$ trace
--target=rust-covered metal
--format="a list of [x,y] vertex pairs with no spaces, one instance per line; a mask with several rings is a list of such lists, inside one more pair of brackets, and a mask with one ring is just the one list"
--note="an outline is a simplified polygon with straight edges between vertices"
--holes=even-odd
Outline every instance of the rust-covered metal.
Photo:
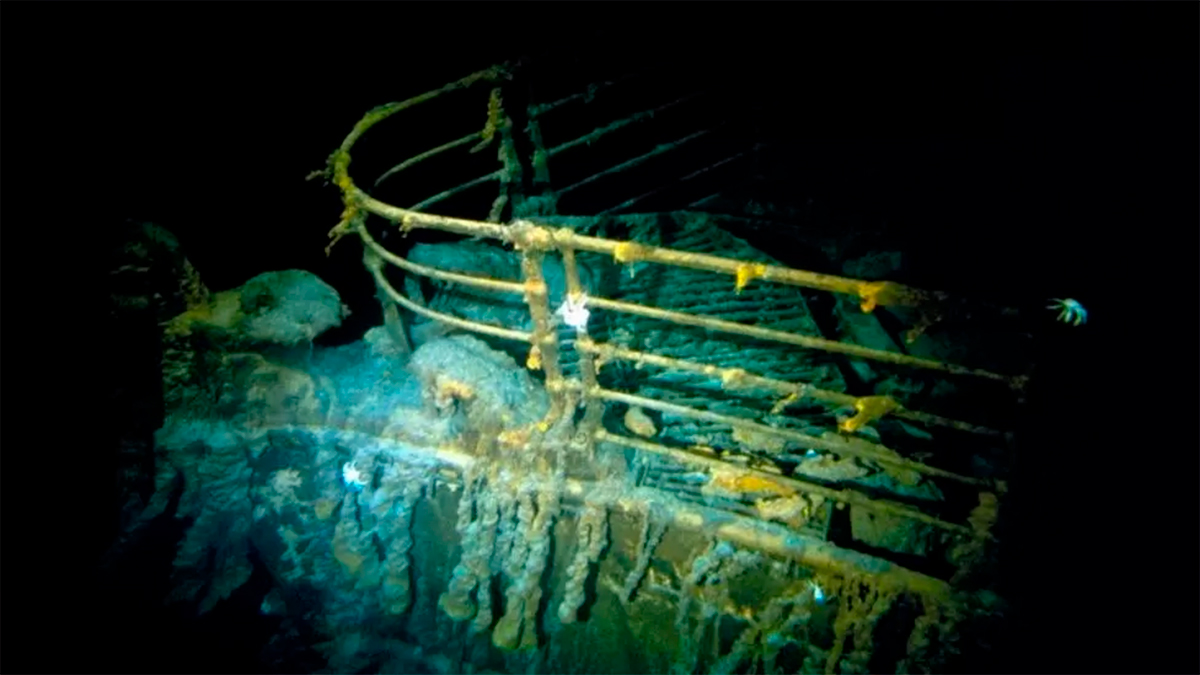
[[[542,372],[552,408],[528,441],[501,439],[530,453],[554,451],[556,472],[563,473],[566,453],[581,451],[590,461],[602,446],[623,448],[696,470],[695,481],[719,481],[776,499],[805,495],[865,513],[908,521],[966,542],[964,558],[952,580],[939,579],[876,556],[843,548],[764,518],[679,501],[652,486],[634,485],[627,496],[604,501],[588,478],[567,475],[561,484],[573,499],[643,514],[656,499],[669,504],[672,523],[850,579],[872,578],[877,587],[920,594],[935,603],[951,597],[954,584],[996,539],[992,530],[997,506],[1007,489],[1005,478],[937,467],[863,435],[875,422],[896,419],[993,441],[1011,442],[1009,431],[916,409],[885,395],[859,395],[755,372],[754,363],[728,368],[595,338],[586,324],[574,326],[571,348],[561,348],[542,264],[546,256],[561,256],[568,298],[609,315],[612,323],[629,316],[771,343],[786,349],[801,349],[992,385],[1016,394],[1026,385],[1026,374],[1000,372],[709,315],[647,305],[586,292],[580,278],[581,255],[594,255],[620,269],[649,264],[726,277],[725,293],[736,297],[748,288],[773,284],[850,297],[864,314],[881,307],[918,308],[924,316],[936,316],[950,296],[885,280],[864,280],[625,239],[584,235],[569,228],[537,224],[537,212],[551,210],[557,197],[642,165],[714,132],[707,128],[683,135],[557,189],[549,190],[548,160],[591,145],[693,100],[689,95],[602,126],[548,149],[540,137],[546,114],[580,98],[531,105],[527,115],[534,140],[533,175],[543,194],[520,195],[522,166],[512,136],[512,120],[501,107],[508,67],[483,70],[430,93],[369,111],[330,158],[326,174],[341,191],[345,209],[330,238],[357,235],[366,249],[365,261],[382,297],[413,313],[457,329],[529,344],[525,367]],[[485,130],[467,134],[396,164],[372,183],[376,185],[436,155],[498,145],[501,168],[435,194],[406,209],[386,203],[361,190],[350,172],[351,150],[369,128],[415,105],[478,85],[490,86]],[[492,241],[513,248],[520,256],[521,283],[448,271],[414,263],[387,250],[367,229],[369,215],[406,235],[421,228]],[[383,266],[394,265],[408,274],[523,297],[534,329],[526,331],[471,321],[431,310],[389,286]],[[603,387],[602,368],[617,362],[710,378],[722,394],[756,396],[767,401],[762,420]],[[605,411],[614,407],[696,420],[732,430],[735,438],[756,439],[740,452],[708,448],[703,438],[683,447],[673,439],[656,438],[652,420],[640,439],[605,428]],[[851,481],[834,488],[806,476],[796,467],[794,447],[802,453],[826,453],[846,467],[857,461],[880,469],[878,485],[870,490]],[[978,495],[980,506],[956,519],[929,508],[931,497],[898,501],[895,484],[929,487],[923,495],[938,494],[939,485]],[[421,211],[463,192],[495,181],[499,189],[489,213],[476,220]],[[800,403],[851,412],[821,434],[766,422]],[[732,154],[670,180],[688,181],[743,157],[749,151]],[[605,213],[622,211],[659,195],[666,187],[652,187],[617,203]],[[567,377],[563,359],[576,359],[578,378]],[[403,322],[384,310],[392,331]],[[552,439],[544,434],[551,427],[568,432]],[[585,412],[575,419],[576,404]]]
[[[818,388],[806,383],[796,383],[755,375],[741,368],[725,368],[633,350],[609,343],[598,343],[588,339],[578,342],[578,348],[599,358],[600,363],[618,360],[626,360],[634,363],[687,371],[715,378],[730,388],[759,389],[771,390],[781,398],[775,403],[779,410],[806,398],[816,399],[841,406],[854,406],[860,397]],[[931,425],[947,427],[974,434],[996,437],[1004,436],[1002,431],[919,411],[909,410],[897,404],[888,414]]]
[[[1025,375],[1009,375],[809,336],[799,335],[592,296],[589,301],[597,308],[649,317],[677,323],[722,331],[893,364],[997,381],[1019,389],[1024,385]],[[738,276],[745,263],[715,256],[675,251],[628,242],[621,242],[552,231],[544,228],[537,236],[565,247],[610,255],[620,263],[652,262]],[[811,288],[851,294],[873,299],[874,305],[898,304],[911,305],[924,295],[920,291],[889,282],[867,282],[785,268],[764,266],[757,278]],[[387,205],[352,190],[350,198],[367,211],[399,223],[403,230],[425,227],[467,235],[495,238],[510,244],[519,244],[513,233],[504,226],[425,214]]]
[[810,448],[822,450],[837,454],[859,457],[907,471],[943,478],[970,485],[1003,491],[1003,486],[991,480],[961,475],[902,458],[895,453],[882,446],[857,439],[832,436],[817,437],[785,429],[779,429],[741,419],[663,402],[620,392],[600,389],[589,393],[602,399],[720,423],[767,435],[773,435],[790,440]]

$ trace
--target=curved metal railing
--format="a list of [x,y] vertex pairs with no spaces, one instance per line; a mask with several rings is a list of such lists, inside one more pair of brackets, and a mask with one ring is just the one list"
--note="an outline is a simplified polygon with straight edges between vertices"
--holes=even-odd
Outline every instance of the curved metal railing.
[[[366,131],[399,113],[453,91],[491,84],[485,128],[421,153],[390,168],[374,181],[375,186],[439,154],[463,151],[474,142],[512,144],[510,122],[500,104],[500,84],[511,76],[504,66],[478,72],[432,92],[373,109],[362,118],[331,157],[323,174],[341,190],[344,208],[339,224],[330,231],[331,247],[345,235],[357,235],[365,247],[365,262],[382,296],[417,315],[460,329],[530,345],[526,365],[541,370],[553,405],[541,429],[571,418],[576,399],[585,410],[574,434],[590,449],[595,442],[616,443],[727,477],[730,484],[752,486],[781,498],[802,494],[910,520],[962,537],[992,541],[991,519],[974,517],[958,523],[890,499],[879,499],[854,489],[834,489],[760,466],[732,463],[698,447],[682,448],[610,432],[600,424],[605,403],[619,403],[725,425],[845,457],[863,458],[895,473],[944,481],[980,492],[979,504],[987,504],[1007,490],[1003,479],[965,475],[909,459],[882,444],[850,433],[886,415],[995,439],[1010,440],[1005,431],[904,407],[886,396],[857,397],[804,383],[780,380],[737,368],[724,368],[592,340],[586,323],[576,326],[575,353],[579,360],[579,380],[565,379],[541,262],[546,254],[562,256],[569,301],[592,310],[640,316],[686,326],[1000,385],[1019,392],[1027,382],[1024,374],[1006,374],[827,339],[585,294],[575,259],[577,251],[605,255],[618,265],[649,263],[674,266],[733,277],[730,290],[738,293],[750,283],[775,283],[853,296],[865,313],[881,306],[906,306],[935,312],[949,297],[887,281],[867,281],[704,254],[577,234],[569,229],[547,227],[519,217],[509,224],[497,222],[504,206],[503,194],[485,221],[449,217],[421,211],[466,190],[492,182],[508,180],[519,168],[512,164],[515,148],[499,149],[503,168],[441,192],[404,209],[370,196],[350,174],[351,152]],[[601,387],[598,375],[601,363],[618,360],[693,373],[720,381],[722,390],[753,389],[771,391],[778,411],[804,398],[857,410],[837,434],[814,435]],[[423,228],[500,241],[521,252],[521,282],[446,271],[414,263],[386,249],[365,227],[369,214],[379,217],[404,233]],[[464,319],[430,309],[392,288],[384,271],[389,264],[407,273],[488,291],[521,295],[527,304],[534,329],[526,331]],[[535,143],[534,171],[545,174],[545,158],[588,144],[644,118],[635,116],[546,150]],[[595,175],[595,179],[670,151],[707,133],[697,131]],[[533,121],[565,100],[530,110]],[[654,190],[621,202],[620,209],[635,204]],[[565,188],[560,193],[592,181],[590,177]],[[680,98],[663,109],[687,102]]]

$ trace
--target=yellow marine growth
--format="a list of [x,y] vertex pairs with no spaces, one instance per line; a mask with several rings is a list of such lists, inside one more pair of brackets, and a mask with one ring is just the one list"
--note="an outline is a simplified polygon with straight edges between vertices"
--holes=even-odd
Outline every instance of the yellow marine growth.
[[897,409],[900,405],[888,396],[867,396],[856,399],[854,404],[857,412],[853,417],[844,420],[839,423],[839,429],[847,433],[857,431],[868,425],[872,422]]
[[649,247],[633,242],[621,242],[615,246],[612,253],[614,260],[618,263],[628,265],[629,274],[631,279],[635,277],[635,263],[639,260],[645,259]]
[[542,366],[542,358],[540,349],[538,345],[533,345],[531,348],[526,360],[526,368],[530,370],[539,370]]
[[861,299],[860,306],[863,312],[870,313],[878,306],[895,306],[899,305],[908,306],[917,306],[928,298],[925,294],[909,287],[890,281],[863,281],[857,283],[855,290]]
[[435,406],[440,410],[446,410],[457,401],[469,401],[475,397],[475,390],[467,384],[439,374],[434,378],[433,397]]
[[472,154],[484,149],[491,143],[499,126],[502,107],[501,88],[493,88],[490,93],[487,109],[487,116],[484,128],[480,133],[481,141],[469,151]]
[[746,263],[738,265],[736,272],[735,292],[739,295],[752,279],[764,277],[767,271],[767,266],[764,264],[754,264]]
[[763,494],[781,497],[790,497],[795,494],[795,490],[788,486],[765,477],[749,473],[718,470],[713,473],[710,485],[713,489],[736,494]]

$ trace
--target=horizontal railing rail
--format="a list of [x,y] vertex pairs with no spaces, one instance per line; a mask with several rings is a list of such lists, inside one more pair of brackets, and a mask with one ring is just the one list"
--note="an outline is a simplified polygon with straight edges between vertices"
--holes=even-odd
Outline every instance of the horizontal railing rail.
[[[563,375],[552,309],[541,265],[546,253],[562,256],[568,302],[575,308],[632,315],[785,345],[1004,385],[1018,393],[1026,384],[1026,375],[1004,373],[759,326],[602,297],[585,292],[576,261],[577,251],[607,256],[617,265],[651,263],[731,276],[730,292],[736,294],[752,283],[774,283],[853,296],[865,313],[881,306],[927,307],[947,301],[949,296],[888,281],[868,281],[639,243],[581,235],[567,228],[554,228],[519,219],[509,224],[449,217],[389,205],[360,189],[350,174],[351,150],[362,135],[380,121],[440,95],[481,82],[497,83],[508,75],[503,67],[479,72],[427,94],[371,110],[331,156],[325,174],[340,188],[345,207],[340,222],[330,233],[332,247],[343,235],[356,234],[364,244],[364,261],[382,296],[417,315],[452,327],[530,345],[526,366],[543,371],[552,410],[539,426],[543,430],[571,416],[577,401],[586,409],[574,435],[593,453],[595,443],[613,443],[708,471],[742,477],[757,486],[772,486],[776,496],[804,494],[918,522],[956,535],[985,540],[995,539],[987,527],[953,522],[904,504],[871,497],[853,487],[839,489],[756,467],[733,463],[711,454],[610,432],[600,424],[605,404],[613,403],[725,426],[775,438],[805,448],[868,461],[888,471],[954,483],[980,492],[998,495],[1007,491],[1004,480],[966,475],[909,459],[880,442],[869,441],[850,433],[885,415],[991,438],[1011,440],[1005,431],[907,408],[886,396],[860,397],[760,375],[740,368],[726,368],[595,341],[588,334],[587,318],[569,323],[575,329],[574,354],[579,360],[579,380],[568,381]],[[719,380],[723,392],[763,390],[776,399],[771,409],[776,414],[801,400],[809,399],[859,411],[840,432],[816,435],[599,386],[601,365],[618,360],[701,375]],[[366,227],[369,214],[389,222],[404,234],[423,228],[501,241],[521,253],[521,281],[452,272],[414,263],[386,249]],[[518,295],[527,303],[532,331],[468,320],[430,309],[392,288],[384,267],[391,264],[409,274],[493,292]],[[461,148],[487,134],[480,132],[446,143],[393,166],[374,185],[437,154]],[[631,162],[642,161],[710,131],[702,130],[565,188],[578,187]],[[632,118],[591,132],[598,138],[636,121]],[[419,203],[422,209],[465,187],[461,186]],[[585,143],[586,137],[550,149],[556,153]],[[468,183],[474,185],[500,177],[503,169]],[[628,202],[631,206],[654,190]]]

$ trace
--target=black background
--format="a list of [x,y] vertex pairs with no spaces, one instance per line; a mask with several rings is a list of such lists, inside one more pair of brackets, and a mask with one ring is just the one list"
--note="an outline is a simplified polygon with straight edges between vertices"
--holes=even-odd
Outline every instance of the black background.
[[[771,101],[785,130],[791,98],[822,122],[780,137],[779,143],[813,139],[854,149],[872,172],[845,168],[823,174],[821,193],[870,198],[890,217],[908,223],[926,255],[947,261],[936,273],[963,285],[1010,284],[1015,293],[1085,297],[1092,318],[1084,329],[1055,331],[1046,339],[1010,515],[1020,539],[1007,546],[1012,635],[993,666],[1004,672],[1197,672],[1196,276],[1197,178],[1197,5],[1192,3],[1002,4],[580,3],[9,3],[3,7],[3,215],[6,433],[3,438],[3,665],[5,672],[251,671],[255,625],[202,626],[154,613],[145,588],[97,588],[91,568],[112,537],[112,443],[122,424],[106,411],[104,382],[121,365],[105,357],[124,336],[104,334],[105,272],[94,257],[109,230],[127,218],[152,220],[174,230],[211,288],[230,288],[265,270],[301,267],[317,273],[353,301],[370,288],[350,246],[325,259],[325,235],[341,210],[335,190],[305,181],[369,107],[422,92],[499,61],[550,48],[632,62],[667,53],[726,59],[753,81],[782,85]],[[876,143],[901,138],[922,151],[898,159],[872,155]]]

